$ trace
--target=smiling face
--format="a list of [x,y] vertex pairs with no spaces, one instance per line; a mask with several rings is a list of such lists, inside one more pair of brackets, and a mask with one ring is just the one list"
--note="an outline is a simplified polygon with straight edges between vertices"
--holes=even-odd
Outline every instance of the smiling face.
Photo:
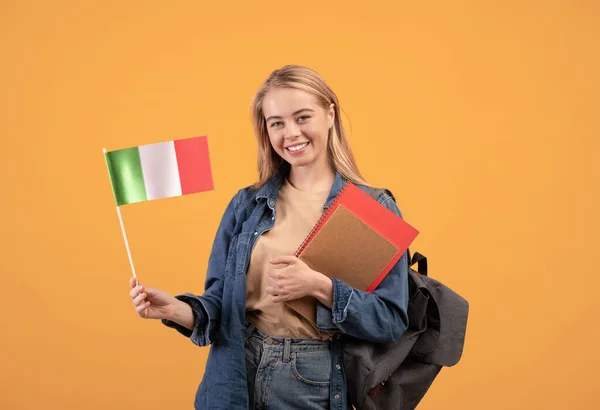
[[327,151],[328,133],[334,122],[335,113],[332,105],[325,110],[313,95],[302,90],[290,88],[274,88],[267,92],[263,101],[263,113],[266,120],[266,126],[271,144],[276,153],[293,167],[301,167],[327,164]]

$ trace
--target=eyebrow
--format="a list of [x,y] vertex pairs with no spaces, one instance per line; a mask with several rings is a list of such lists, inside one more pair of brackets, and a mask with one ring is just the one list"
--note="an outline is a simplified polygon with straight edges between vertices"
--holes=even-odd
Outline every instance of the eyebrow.
[[[315,111],[311,109],[307,108],[303,108],[303,109],[298,110],[291,114],[294,116],[300,113],[305,111],[309,111],[314,113]],[[267,122],[272,119],[280,119],[283,117],[279,116],[269,116],[266,120]]]

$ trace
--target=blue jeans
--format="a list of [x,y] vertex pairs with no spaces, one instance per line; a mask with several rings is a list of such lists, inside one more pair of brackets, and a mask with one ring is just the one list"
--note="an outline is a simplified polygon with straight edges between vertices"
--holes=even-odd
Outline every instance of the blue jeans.
[[271,337],[250,324],[246,327],[245,336],[246,368],[250,403],[249,410],[291,410],[295,409],[310,410],[321,410],[330,408],[330,390],[331,362],[330,341],[307,339],[296,339]]

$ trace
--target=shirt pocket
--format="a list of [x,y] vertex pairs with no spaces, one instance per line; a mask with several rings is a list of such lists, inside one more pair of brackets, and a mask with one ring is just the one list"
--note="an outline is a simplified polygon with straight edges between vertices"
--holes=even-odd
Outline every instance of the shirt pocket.
[[228,250],[225,267],[225,275],[232,277],[235,275],[233,273],[235,269],[235,262],[236,248],[239,236],[236,235],[231,238],[229,245]]
[[236,277],[239,275],[244,273],[246,269],[248,255],[248,251],[250,244],[251,235],[247,232],[243,232],[238,235],[234,236],[231,241],[229,247],[226,265],[226,274],[231,277]]

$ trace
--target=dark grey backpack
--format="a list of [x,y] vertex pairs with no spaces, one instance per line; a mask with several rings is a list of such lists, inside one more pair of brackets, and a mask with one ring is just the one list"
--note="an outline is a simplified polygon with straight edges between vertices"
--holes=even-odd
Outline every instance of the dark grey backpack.
[[[438,281],[427,276],[427,258],[417,252],[411,258],[409,250],[409,304],[408,309],[409,327],[397,341],[383,344],[364,341],[347,336],[344,350],[344,364],[348,382],[348,396],[351,402],[358,410],[369,409],[409,410],[416,408],[443,366],[452,366],[459,362],[463,350],[469,306],[466,300],[449,288]],[[417,264],[417,271],[412,267]]]

